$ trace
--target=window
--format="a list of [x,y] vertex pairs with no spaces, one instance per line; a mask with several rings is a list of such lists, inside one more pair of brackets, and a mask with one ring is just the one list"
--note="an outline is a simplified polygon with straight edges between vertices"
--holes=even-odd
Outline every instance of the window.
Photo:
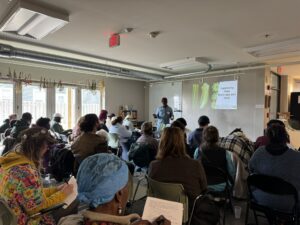
[[75,113],[76,107],[75,98],[76,88],[69,87],[66,87],[62,88],[56,88],[56,92],[55,97],[56,95],[55,108],[55,112],[58,113],[62,114],[63,118],[62,121],[62,125],[64,129],[69,129],[74,127],[76,122],[76,118]]
[[82,103],[81,112],[82,113],[81,115],[83,116],[90,113],[95,113],[97,116],[100,112],[101,108],[101,100],[100,91],[98,90],[93,91],[85,89],[82,89],[81,92],[81,105]]
[[3,120],[7,119],[9,115],[13,113],[13,84],[0,83],[0,122],[1,124]]
[[46,89],[41,88],[38,86],[29,85],[31,86],[22,85],[22,112],[30,112],[32,115],[34,124],[36,120],[41,117],[45,117],[47,116],[46,111]]

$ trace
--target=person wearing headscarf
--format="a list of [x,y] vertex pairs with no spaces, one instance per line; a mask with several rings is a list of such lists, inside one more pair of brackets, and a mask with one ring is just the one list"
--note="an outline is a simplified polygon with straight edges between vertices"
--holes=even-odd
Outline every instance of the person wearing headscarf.
[[99,117],[99,130],[103,130],[102,129],[106,131],[106,132],[110,132],[109,131],[106,125],[106,121],[108,113],[108,111],[103,109],[104,110],[101,110]]
[[[124,212],[129,195],[128,187],[129,175],[128,168],[126,163],[113,154],[101,153],[89,157],[84,160],[80,166],[77,176],[78,194],[77,198],[80,202],[89,206],[89,209],[80,214],[68,216],[60,220],[58,225],[108,225],[115,224],[113,225],[147,224],[151,224],[150,222],[142,220],[138,214],[132,214],[124,216]],[[163,224],[170,224],[167,220]]]

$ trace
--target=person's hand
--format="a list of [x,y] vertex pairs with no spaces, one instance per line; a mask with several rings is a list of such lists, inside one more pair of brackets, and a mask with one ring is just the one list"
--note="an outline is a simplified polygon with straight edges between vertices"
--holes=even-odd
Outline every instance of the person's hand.
[[74,188],[74,185],[72,184],[68,184],[64,185],[60,191],[64,193],[67,197],[69,195],[73,192]]

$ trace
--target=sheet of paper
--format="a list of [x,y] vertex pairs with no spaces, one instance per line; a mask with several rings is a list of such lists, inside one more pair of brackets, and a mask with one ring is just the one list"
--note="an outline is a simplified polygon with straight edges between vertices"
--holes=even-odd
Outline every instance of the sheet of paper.
[[68,206],[76,199],[78,191],[77,193],[77,184],[76,180],[74,176],[72,176],[68,183],[68,184],[72,184],[74,186],[73,191],[64,201],[64,203],[68,204],[67,205],[66,207]]
[[148,197],[146,201],[142,218],[151,222],[153,222],[158,216],[162,215],[169,220],[170,220],[172,225],[182,225],[183,213],[183,204],[181,203],[170,201],[160,199],[151,197]]

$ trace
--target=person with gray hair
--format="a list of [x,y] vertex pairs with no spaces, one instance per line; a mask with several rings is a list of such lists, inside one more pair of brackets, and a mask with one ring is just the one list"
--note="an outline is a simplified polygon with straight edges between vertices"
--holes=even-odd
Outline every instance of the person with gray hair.
[[[123,224],[130,225],[145,225],[152,224],[148,221],[142,220],[138,214],[132,214],[124,216],[125,209],[129,195],[128,185],[129,187],[129,172],[126,163],[113,154],[101,153],[89,157],[84,160],[80,166],[77,176],[78,192],[77,198],[80,202],[89,206],[89,209],[79,214],[68,216],[59,221],[58,225],[87,225],[96,224],[107,225],[112,224],[119,225]],[[163,221],[162,225],[170,224],[170,222],[164,218],[158,217]]]
[[138,138],[137,143],[146,144],[151,146],[157,153],[159,142],[154,138],[153,137],[153,130],[152,123],[150,122],[144,122],[141,127],[141,133],[142,133],[141,137]]

